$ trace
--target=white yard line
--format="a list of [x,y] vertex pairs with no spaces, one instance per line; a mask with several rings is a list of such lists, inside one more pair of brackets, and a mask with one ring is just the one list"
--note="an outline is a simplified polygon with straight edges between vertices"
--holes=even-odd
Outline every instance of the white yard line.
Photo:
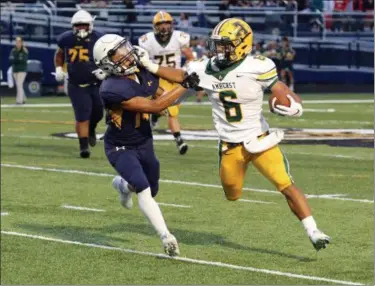
[[[87,172],[89,171],[73,170],[61,169],[40,167],[38,166],[31,166],[11,164],[1,163],[1,167],[15,168],[27,170],[40,171],[45,171],[63,173],[78,174],[83,175],[105,177],[113,177],[114,174],[105,173]],[[196,186],[203,187],[218,188],[222,189],[222,186],[218,185],[211,184],[207,184],[196,182],[181,181],[177,180],[172,180],[160,179],[159,181],[163,183],[169,183],[174,184]],[[374,201],[372,200],[363,199],[345,198],[331,197],[333,198],[322,197],[321,199],[343,200],[355,202],[368,203],[374,203]],[[276,191],[263,189],[259,189],[244,187],[243,190],[255,192],[268,193],[276,194],[280,194],[280,192]]]
[[159,204],[157,205],[166,206],[172,207],[183,208],[191,208],[191,206],[187,205],[172,204],[168,203],[156,202]]
[[8,216],[10,214],[7,212],[1,212],[1,216]]
[[[373,161],[373,158],[369,157],[365,158],[365,157],[352,156],[348,155],[336,154],[312,153],[306,152],[297,152],[289,151],[284,153],[287,153],[285,154],[308,155],[326,157],[335,158],[339,158],[359,160],[369,160]],[[24,139],[29,139],[52,140],[67,140],[67,138],[50,136],[45,136],[23,135],[15,135],[1,134],[1,137],[17,138]],[[189,144],[189,146],[195,148],[199,148],[218,149],[218,145],[210,145],[204,144],[200,145],[200,144],[196,142],[195,144]],[[153,145],[158,146],[164,146],[175,145],[175,141],[167,142],[154,141]],[[98,140],[97,142],[103,142],[102,140]],[[172,136],[171,134],[171,138],[173,138]],[[324,138],[322,139],[326,139],[328,138]],[[345,138],[343,139],[347,139],[349,138]],[[99,134],[96,135],[99,136]]]
[[237,201],[252,203],[268,204],[275,204],[275,202],[271,202],[258,200],[252,200],[244,199],[240,199]]
[[[326,104],[328,103],[339,104],[364,103],[374,103],[374,99],[357,99],[335,100],[328,100],[322,99],[320,100],[303,100],[304,105],[305,104]],[[22,105],[10,104],[1,104],[1,108],[32,108],[53,107],[51,108],[60,107],[71,107],[71,103],[44,103],[40,104],[26,104]],[[195,103],[197,102],[183,102],[183,105],[201,106],[210,105],[212,104],[209,102]],[[268,101],[263,101],[263,104],[268,104]]]
[[105,212],[105,210],[103,209],[90,208],[77,206],[67,205],[63,204],[65,205],[60,206],[63,208],[77,210],[89,211],[98,212]]
[[195,259],[184,257],[178,257],[172,258],[164,254],[148,252],[130,249],[102,245],[91,243],[87,243],[76,241],[59,239],[50,237],[29,234],[10,231],[6,231],[2,230],[1,233],[3,235],[7,235],[23,237],[67,244],[110,250],[128,253],[162,258],[180,261],[189,263],[219,267],[239,270],[280,276],[291,278],[301,279],[313,281],[319,281],[333,283],[337,284],[352,285],[365,285],[358,282],[347,281],[334,279],[315,276],[309,275],[299,274],[259,268],[248,266],[243,266],[232,264],[220,262]]

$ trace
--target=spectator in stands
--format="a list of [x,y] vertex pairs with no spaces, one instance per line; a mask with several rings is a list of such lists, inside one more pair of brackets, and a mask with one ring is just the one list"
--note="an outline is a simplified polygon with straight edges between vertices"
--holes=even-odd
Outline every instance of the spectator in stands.
[[254,54],[252,55],[263,55],[264,53],[265,52],[263,47],[264,43],[265,42],[257,42],[255,45],[255,46],[252,53]]
[[287,37],[283,37],[282,39],[281,56],[280,69],[281,67],[281,77],[283,82],[288,85],[291,90],[294,91],[294,83],[293,68],[293,64],[295,57],[296,54],[294,50],[291,46]]
[[204,14],[206,9],[205,4],[205,0],[197,0],[196,8],[197,8],[198,26],[201,27],[209,27],[209,24],[205,14]]
[[[366,31],[373,30],[374,28],[374,17],[373,13],[370,14],[365,16],[364,23],[364,30]],[[362,10],[365,12],[374,11],[374,0],[363,0],[363,6]]]
[[280,70],[281,54],[281,50],[277,41],[272,41],[268,43],[267,49],[264,53],[264,55],[272,60],[275,64],[278,74],[280,74]]
[[180,28],[185,29],[189,29],[191,26],[191,21],[189,20],[189,16],[187,14],[183,13],[181,13],[180,16],[180,20],[178,21],[178,25],[176,25]]
[[13,48],[11,52],[9,57],[9,61],[12,66],[14,78],[15,78],[17,93],[16,100],[16,104],[24,104],[26,100],[26,95],[25,97],[24,91],[23,84],[25,80],[27,72],[28,51],[24,44],[22,37],[16,37],[16,43],[15,48]]
[[[136,12],[126,12],[125,15],[127,17],[126,19],[126,23],[135,23],[137,21],[137,17]],[[132,0],[123,0],[124,6],[125,4],[126,9],[135,9],[135,7]]]
[[222,0],[222,1],[219,6],[219,8],[218,10],[222,13],[219,16],[221,21],[227,18],[230,18],[229,8],[230,6],[229,0]]
[[102,20],[108,20],[108,7],[111,3],[111,1],[106,0],[97,0],[92,4],[95,4],[96,8],[100,8],[99,18]]
[[350,0],[335,0],[334,10],[333,17],[333,21],[332,30],[335,31],[343,31],[344,29],[344,24],[345,26],[347,22],[345,17],[344,16],[339,14],[341,12],[342,12],[346,11]]

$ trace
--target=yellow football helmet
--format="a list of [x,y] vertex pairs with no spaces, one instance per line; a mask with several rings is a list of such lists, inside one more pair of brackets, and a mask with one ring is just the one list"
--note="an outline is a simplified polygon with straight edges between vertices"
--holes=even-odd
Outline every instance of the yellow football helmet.
[[168,13],[164,11],[160,11],[155,14],[155,15],[153,19],[153,27],[156,37],[162,42],[170,41],[169,40],[173,32],[173,17]]
[[208,48],[216,57],[216,61],[219,65],[224,66],[230,65],[244,58],[250,53],[252,49],[253,37],[253,33],[251,27],[244,21],[240,19],[236,18],[229,18],[222,21],[214,28],[210,37],[208,41]]

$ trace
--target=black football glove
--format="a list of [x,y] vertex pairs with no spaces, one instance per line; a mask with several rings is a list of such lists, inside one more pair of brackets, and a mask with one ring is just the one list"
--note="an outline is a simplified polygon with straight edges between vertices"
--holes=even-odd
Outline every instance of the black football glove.
[[186,76],[181,84],[184,88],[189,89],[189,88],[193,89],[197,87],[198,87],[200,80],[198,75],[194,72],[191,74]]

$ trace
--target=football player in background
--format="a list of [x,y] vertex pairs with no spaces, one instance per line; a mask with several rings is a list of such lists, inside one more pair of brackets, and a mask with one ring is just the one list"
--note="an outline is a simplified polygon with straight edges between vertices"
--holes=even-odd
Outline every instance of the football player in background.
[[[152,132],[149,117],[149,113],[158,113],[172,104],[185,93],[187,89],[197,87],[199,80],[195,73],[184,78],[181,85],[177,85],[171,90],[167,92],[160,88],[159,77],[140,67],[136,50],[126,38],[113,34],[107,34],[99,39],[94,47],[94,55],[95,63],[110,76],[104,80],[100,88],[100,93],[107,111],[107,130],[104,137],[105,151],[108,160],[120,176],[116,176],[113,181],[113,187],[119,192],[121,204],[128,209],[132,207],[132,191],[137,194],[139,207],[160,236],[166,253],[171,256],[179,255],[178,240],[169,232],[159,207],[154,198],[158,192],[159,186],[160,166],[154,152]],[[163,75],[163,69],[169,68],[160,68],[156,75]]]
[[[194,59],[193,54],[189,46],[190,44],[190,35],[183,32],[173,29],[173,18],[168,12],[160,11],[153,17],[153,25],[154,31],[146,34],[139,38],[139,46],[147,51],[154,62],[162,66],[167,66],[175,68],[181,68],[181,54],[183,54],[188,62]],[[188,150],[188,146],[184,141],[181,135],[181,130],[178,118],[179,110],[180,106],[177,104],[172,106],[168,107],[168,124],[176,142],[177,147],[181,155],[185,154]],[[166,91],[172,90],[176,85],[176,84],[161,78],[160,86]],[[155,125],[160,114],[152,115],[153,126]]]
[[[236,201],[241,197],[245,173],[250,162],[284,195],[291,210],[302,223],[312,244],[316,250],[325,249],[331,238],[318,229],[307,200],[301,190],[297,188],[290,174],[289,163],[277,144],[283,139],[283,131],[278,131],[270,133],[268,124],[262,114],[262,107],[264,91],[269,89],[274,97],[271,104],[272,112],[285,116],[291,116],[298,117],[302,115],[303,109],[299,97],[278,79],[276,68],[273,61],[263,56],[249,56],[252,47],[253,33],[249,25],[241,19],[229,18],[221,22],[215,27],[209,40],[209,48],[214,54],[214,58],[191,62],[187,69],[188,73],[196,72],[201,80],[199,86],[205,90],[212,104],[212,112],[214,124],[220,139],[219,151],[220,157],[220,177],[226,198],[231,201]],[[185,72],[181,71],[171,71],[163,76],[167,75],[170,80],[182,81]],[[157,72],[159,67],[145,57],[141,58],[142,64],[152,72]],[[289,107],[275,103],[278,98],[287,98],[291,102]]]
[[105,74],[101,70],[97,68],[93,60],[92,50],[95,42],[103,35],[97,31],[93,30],[93,18],[90,13],[84,10],[79,10],[73,16],[71,21],[72,27],[72,31],[67,31],[58,36],[57,43],[58,47],[55,56],[54,61],[56,70],[55,75],[56,81],[62,82],[66,76],[64,69],[64,63],[66,63],[68,75],[68,82],[67,93],[71,101],[74,111],[76,121],[75,128],[79,139],[80,155],[83,158],[90,158],[89,144],[92,147],[96,145],[96,129],[98,122],[103,118],[103,106],[99,94],[99,87],[101,80],[105,79]]
[[282,39],[281,58],[281,77],[283,81],[285,84],[289,83],[289,87],[293,92],[294,90],[294,84],[293,67],[293,63],[296,53],[292,47],[291,48],[290,43],[287,37],[283,37]]

